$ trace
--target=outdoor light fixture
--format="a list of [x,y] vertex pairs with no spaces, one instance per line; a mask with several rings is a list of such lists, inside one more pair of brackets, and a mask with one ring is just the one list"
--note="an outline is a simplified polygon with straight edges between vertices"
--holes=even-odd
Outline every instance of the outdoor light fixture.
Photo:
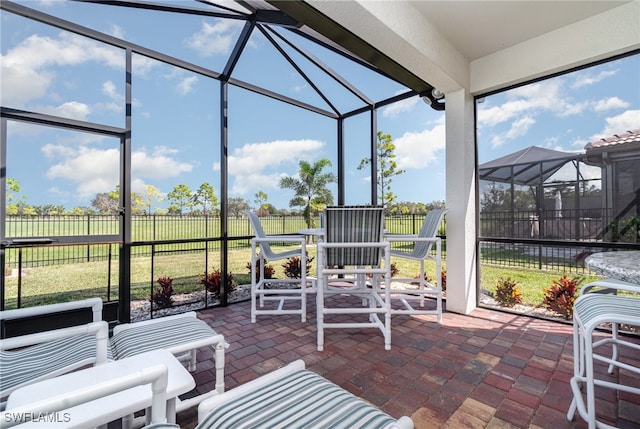
[[441,90],[432,87],[430,91],[428,90],[419,94],[423,102],[435,110],[440,111],[445,111],[445,94]]

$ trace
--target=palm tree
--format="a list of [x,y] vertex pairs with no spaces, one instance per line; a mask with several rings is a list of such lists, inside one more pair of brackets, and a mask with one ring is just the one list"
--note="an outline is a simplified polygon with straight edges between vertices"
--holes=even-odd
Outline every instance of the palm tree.
[[300,170],[297,177],[283,177],[280,181],[280,188],[287,189],[291,189],[295,191],[295,195],[289,202],[290,207],[304,207],[304,219],[309,229],[314,226],[313,214],[328,205],[333,205],[333,196],[331,191],[327,187],[328,184],[338,182],[334,173],[323,173],[322,170],[326,167],[330,167],[331,163],[328,159],[322,158],[312,165],[306,161],[299,161]]

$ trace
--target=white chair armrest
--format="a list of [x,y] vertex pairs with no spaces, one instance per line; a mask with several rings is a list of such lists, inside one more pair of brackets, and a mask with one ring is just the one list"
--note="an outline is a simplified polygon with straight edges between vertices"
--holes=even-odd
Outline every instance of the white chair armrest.
[[43,315],[79,309],[86,308],[91,308],[93,313],[93,322],[102,321],[102,300],[99,298],[90,298],[83,300],[53,304],[0,311],[0,320],[11,320]]
[[55,396],[30,404],[3,412],[1,417],[2,427],[10,427],[26,422],[20,419],[26,416],[63,411],[72,407],[135,387],[139,385],[151,384],[152,394],[151,423],[166,423],[166,411],[168,372],[166,365],[159,364],[85,388]]
[[596,290],[591,290],[595,288],[610,289],[616,291],[621,290],[635,293],[640,294],[640,285],[635,284],[619,280],[613,279],[604,279],[600,280],[597,280],[584,285],[580,289],[580,295],[583,295],[587,293],[596,293],[600,292],[600,289]]
[[107,354],[109,330],[108,323],[104,321],[100,321],[78,326],[42,332],[4,339],[0,343],[0,350],[9,350],[17,348],[30,346],[46,342],[53,341],[64,338],[89,334],[95,334],[97,341],[97,349],[96,364],[106,363],[107,359]]
[[300,242],[305,243],[305,235],[286,235],[278,236],[269,235],[271,236],[259,237],[255,237],[251,239],[257,243],[266,242],[270,243],[271,242]]

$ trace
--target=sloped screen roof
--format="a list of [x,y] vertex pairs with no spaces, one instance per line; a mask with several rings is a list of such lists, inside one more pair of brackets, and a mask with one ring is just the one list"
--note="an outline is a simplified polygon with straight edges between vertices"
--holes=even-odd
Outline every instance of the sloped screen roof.
[[518,184],[521,185],[538,185],[544,182],[567,163],[574,160],[580,155],[533,146],[524,149],[482,164],[479,167],[479,174],[480,180]]

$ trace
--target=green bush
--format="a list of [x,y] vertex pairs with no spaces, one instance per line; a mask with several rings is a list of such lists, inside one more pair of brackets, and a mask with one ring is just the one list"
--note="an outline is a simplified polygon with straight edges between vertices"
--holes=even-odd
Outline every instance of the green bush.
[[509,277],[505,278],[507,279],[501,277],[498,281],[496,288],[495,298],[498,303],[503,306],[507,307],[511,307],[517,304],[522,304],[522,294],[516,282]]

